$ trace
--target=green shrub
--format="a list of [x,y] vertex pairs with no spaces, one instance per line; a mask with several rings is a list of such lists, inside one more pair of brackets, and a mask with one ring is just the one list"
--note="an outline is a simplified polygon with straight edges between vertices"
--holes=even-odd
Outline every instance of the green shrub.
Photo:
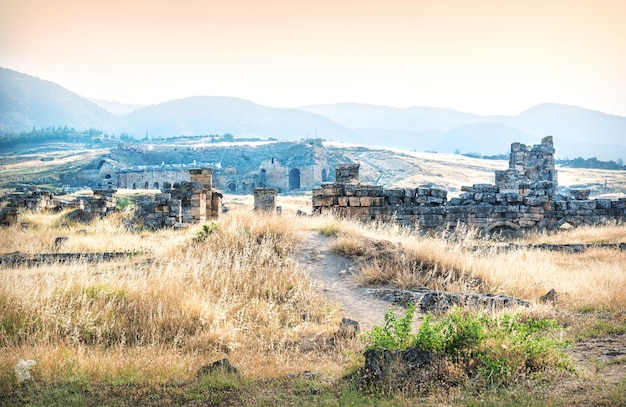
[[369,349],[378,349],[395,350],[404,349],[411,345],[413,338],[411,334],[413,318],[415,306],[412,302],[407,308],[403,317],[398,319],[391,308],[387,310],[384,316],[384,327],[374,326],[369,335],[371,343]]
[[197,232],[195,239],[194,237],[194,242],[201,242],[207,239],[209,235],[219,230],[219,225],[215,222],[210,222],[212,223],[202,225],[202,229],[201,230]]
[[550,368],[568,369],[568,357],[560,351],[566,344],[554,336],[562,329],[555,320],[524,317],[520,314],[505,314],[498,317],[490,316],[483,312],[463,312],[460,308],[455,308],[438,322],[433,322],[431,314],[426,316],[414,335],[410,332],[415,307],[412,303],[403,316],[398,319],[391,309],[384,316],[384,327],[374,326],[369,335],[371,349],[396,350],[414,346],[427,351],[450,356],[455,361],[462,364],[471,375],[479,375],[488,385],[499,386],[509,383],[515,378],[527,373]]
[[115,209],[118,211],[122,211],[128,208],[131,209],[134,205],[131,199],[127,197],[116,197],[116,204]]

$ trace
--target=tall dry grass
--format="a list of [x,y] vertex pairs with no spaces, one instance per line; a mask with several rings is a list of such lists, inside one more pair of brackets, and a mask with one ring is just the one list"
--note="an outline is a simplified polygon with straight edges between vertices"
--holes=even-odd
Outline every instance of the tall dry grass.
[[[299,230],[320,231],[337,236],[336,245],[359,261],[364,279],[373,283],[391,283],[403,287],[425,286],[449,290],[475,290],[508,294],[536,302],[549,288],[556,288],[561,300],[557,306],[569,310],[624,310],[626,302],[625,253],[615,250],[589,250],[580,254],[544,252],[524,249],[503,253],[488,249],[473,252],[468,247],[489,245],[470,230],[443,236],[425,236],[397,225],[376,223],[364,224],[327,215],[316,217],[296,217],[291,214],[305,202],[300,199],[285,207],[288,213],[281,216],[251,212],[251,201],[230,201],[230,211],[215,222],[179,231],[170,230],[133,232],[126,229],[117,215],[88,224],[69,223],[63,214],[27,214],[30,228],[10,227],[0,237],[3,252],[53,252],[55,236],[69,236],[58,252],[135,251],[132,257],[97,263],[78,262],[2,269],[0,283],[0,383],[14,382],[13,367],[19,358],[36,360],[35,377],[55,380],[158,381],[193,378],[199,366],[225,356],[251,377],[272,377],[304,370],[338,373],[351,359],[341,346],[329,346],[340,319],[339,310],[316,295],[308,278],[294,258]],[[592,228],[552,235],[528,236],[524,242],[562,239],[568,243],[591,242],[598,240],[626,241],[626,230],[622,224],[604,228]]]
[[[395,225],[376,223],[364,224],[338,219],[328,218],[322,228],[331,228],[338,231],[338,238],[334,246],[337,251],[361,261],[361,275],[364,282],[370,284],[391,284],[405,288],[426,287],[451,291],[479,291],[510,295],[539,303],[540,297],[553,288],[559,293],[559,307],[574,311],[594,310],[611,312],[625,310],[626,303],[626,252],[618,249],[587,249],[584,253],[551,252],[525,248],[503,252],[496,249],[503,244],[482,238],[474,231],[464,228],[451,233],[425,235]],[[626,226],[621,224],[589,227],[546,233],[531,234],[516,243],[520,245],[544,243],[564,244],[579,243],[611,243],[626,242]]]
[[315,296],[308,279],[291,256],[295,243],[293,226],[290,218],[234,210],[203,230],[202,225],[185,231],[129,232],[114,218],[99,220],[90,225],[67,225],[56,215],[32,215],[30,228],[24,231],[18,227],[10,229],[12,237],[2,236],[12,251],[37,252],[50,250],[50,241],[58,234],[70,235],[65,251],[101,251],[136,250],[141,254],[111,262],[58,264],[3,269],[0,284],[0,376],[9,381],[18,358],[37,360],[35,375],[51,380],[74,378],[94,380],[163,380],[192,377],[201,365],[226,355],[248,375],[268,377],[300,370],[305,366],[322,370],[340,368],[314,346],[303,352],[302,342],[323,344],[336,330],[339,318],[334,309]]

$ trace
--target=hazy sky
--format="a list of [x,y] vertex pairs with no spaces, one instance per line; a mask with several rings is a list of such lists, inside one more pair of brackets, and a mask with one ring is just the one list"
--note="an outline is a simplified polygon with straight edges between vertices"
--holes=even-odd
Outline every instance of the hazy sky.
[[446,107],[483,114],[516,114],[542,101],[570,104],[626,116],[626,0],[376,0],[267,0],[0,0],[0,65],[57,83],[84,96],[128,103],[150,104],[196,95],[233,96],[276,107],[292,107],[316,103],[357,102],[403,107],[416,106]]

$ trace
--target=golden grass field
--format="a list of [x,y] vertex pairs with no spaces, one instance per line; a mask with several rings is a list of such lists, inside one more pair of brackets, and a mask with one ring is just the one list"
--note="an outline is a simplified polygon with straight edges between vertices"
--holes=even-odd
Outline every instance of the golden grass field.
[[[0,391],[19,391],[12,369],[19,358],[36,360],[33,374],[35,381],[53,384],[67,382],[151,384],[193,381],[200,366],[226,356],[247,378],[276,380],[312,370],[331,382],[359,364],[364,345],[362,338],[332,342],[342,316],[340,304],[330,303],[314,290],[303,266],[294,259],[299,246],[297,230],[331,230],[336,237],[336,250],[366,254],[375,261],[359,263],[362,284],[391,284],[401,287],[427,286],[434,289],[479,291],[504,294],[529,300],[533,305],[522,313],[556,315],[568,324],[568,336],[585,338],[588,327],[606,320],[618,331],[626,326],[626,251],[594,249],[578,254],[521,249],[504,253],[488,249],[473,252],[467,247],[491,245],[469,230],[446,236],[423,236],[394,225],[359,223],[330,216],[295,217],[296,209],[309,209],[310,197],[278,197],[283,212],[281,216],[253,212],[251,197],[225,196],[224,203],[230,208],[219,220],[181,230],[127,230],[121,222],[124,212],[85,225],[68,221],[65,213],[25,214],[29,227],[14,226],[1,230],[0,245],[3,253],[91,252],[128,251],[129,257],[107,262],[92,263],[80,262],[0,269]],[[626,226],[617,224],[530,235],[515,243],[626,243]],[[371,241],[389,241],[395,249],[385,262],[380,253],[371,253]],[[540,303],[540,297],[553,287],[561,298],[556,308]],[[53,246],[56,236],[70,237],[59,250]]]

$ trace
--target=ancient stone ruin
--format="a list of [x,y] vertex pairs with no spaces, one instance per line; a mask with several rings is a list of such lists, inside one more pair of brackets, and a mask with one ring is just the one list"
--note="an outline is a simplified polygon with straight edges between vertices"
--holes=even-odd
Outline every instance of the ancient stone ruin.
[[72,216],[77,219],[83,221],[89,221],[97,217],[103,217],[115,210],[116,205],[115,190],[94,190],[93,195],[83,196],[79,198],[68,201],[63,201],[55,199],[54,193],[50,191],[42,191],[35,187],[32,187],[6,195],[0,198],[0,203],[3,207],[0,211],[0,225],[5,226],[9,226],[18,222],[21,211],[26,210],[35,212],[56,211],[67,209],[73,209]]
[[322,184],[320,188],[313,189],[312,205],[314,214],[330,212],[364,221],[396,222],[407,226],[425,229],[438,229],[453,228],[459,224],[465,224],[488,233],[503,231],[514,233],[532,229],[555,229],[567,224],[574,226],[605,223],[613,221],[626,221],[626,199],[622,198],[618,200],[600,199],[589,200],[589,190],[572,190],[568,196],[559,193],[554,158],[553,138],[549,136],[544,138],[540,144],[531,147],[518,143],[512,143],[508,170],[496,171],[494,184],[478,184],[462,188],[463,193],[457,198],[447,199],[447,191],[423,185],[415,188],[385,189],[381,186],[364,184],[358,181],[358,164],[340,165],[336,170],[336,182]]
[[213,168],[203,168],[201,169],[190,169],[189,173],[191,180],[177,183],[171,185],[167,183],[163,186],[163,192],[142,203],[137,216],[142,219],[145,226],[151,228],[157,228],[171,226],[181,226],[185,224],[192,224],[205,222],[206,220],[218,218],[222,202],[222,194],[212,189],[212,182]]
[[239,145],[225,146],[209,146],[181,149],[159,146],[158,150],[130,150],[122,147],[112,155],[102,157],[88,170],[65,177],[67,184],[89,185],[94,188],[140,189],[153,190],[163,189],[165,185],[192,181],[188,172],[189,168],[205,167],[214,169],[213,184],[220,190],[235,194],[251,194],[255,188],[273,188],[279,191],[308,190],[319,184],[330,180],[331,167],[327,153],[321,142],[321,139],[298,142],[279,142],[265,143],[254,146]]
[[256,188],[253,190],[254,200],[254,210],[256,211],[260,210],[263,211],[272,212],[276,210],[276,198],[278,191],[272,188]]

